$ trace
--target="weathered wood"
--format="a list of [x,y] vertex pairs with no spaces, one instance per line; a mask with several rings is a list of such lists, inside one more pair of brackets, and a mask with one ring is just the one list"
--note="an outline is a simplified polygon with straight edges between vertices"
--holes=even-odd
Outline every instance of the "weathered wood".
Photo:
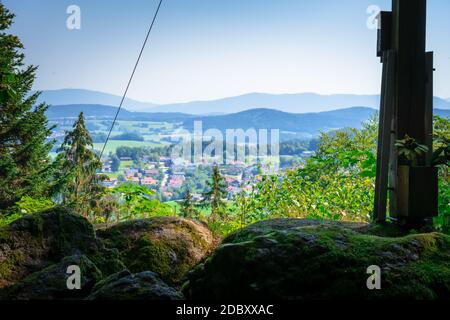
[[389,167],[392,137],[391,136],[395,94],[393,90],[395,78],[395,51],[389,50],[384,52],[383,57],[383,74],[381,95],[380,116],[380,122],[378,136],[377,161],[377,173],[375,187],[374,218],[377,222],[382,222],[386,220],[387,195],[388,187]]
[[[389,198],[390,218],[406,224],[419,224],[433,216],[437,213],[437,180],[436,170],[431,167],[433,100],[433,53],[425,53],[426,45],[426,0],[392,0],[392,13],[380,13],[380,19],[381,29],[378,36],[377,53],[382,55],[382,60],[384,64],[380,121],[379,146],[377,164],[377,171],[374,212],[375,219],[380,222],[385,220],[386,206],[385,189],[389,190]],[[404,157],[399,157],[394,145],[396,140],[403,139],[406,135],[413,137],[418,143],[427,145],[430,151],[427,155],[419,159],[418,167],[413,167]],[[387,57],[387,52],[391,50],[395,56],[393,64]],[[387,75],[388,64],[395,69]],[[391,43],[386,43],[388,38]],[[390,75],[392,79],[388,80]]]
[[433,86],[434,60],[433,52],[426,52],[426,82],[425,105],[425,115],[424,119],[425,123],[425,145],[428,147],[429,151],[426,158],[426,166],[432,166],[433,144],[433,95],[434,97]]
[[383,62],[383,58],[384,52],[391,49],[392,17],[392,12],[381,11],[378,17],[379,27],[378,31],[377,44],[377,56],[381,58],[381,62]]
[[397,128],[397,137],[401,139],[407,134],[415,139],[420,143],[425,143],[425,125],[423,120],[425,117],[425,96],[426,74],[425,68],[426,12],[426,0],[393,0],[392,29],[393,34],[391,38],[392,43],[392,47],[397,53],[397,77],[395,83],[395,89],[397,93],[397,112],[396,116]]

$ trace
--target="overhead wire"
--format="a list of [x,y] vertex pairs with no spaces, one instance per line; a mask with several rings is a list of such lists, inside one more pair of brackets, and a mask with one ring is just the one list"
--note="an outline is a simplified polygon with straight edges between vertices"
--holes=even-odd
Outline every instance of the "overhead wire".
[[113,130],[118,117],[121,110],[131,84],[138,66],[149,38],[154,25],[162,4],[163,0],[160,0],[147,33],[139,54],[130,77],[127,84],[126,88],[122,97],[116,113],[112,124],[100,154],[100,160],[103,156],[104,152]]

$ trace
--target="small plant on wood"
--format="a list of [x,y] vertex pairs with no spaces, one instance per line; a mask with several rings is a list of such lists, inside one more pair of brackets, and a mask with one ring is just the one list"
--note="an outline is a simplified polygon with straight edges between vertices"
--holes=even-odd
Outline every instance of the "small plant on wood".
[[415,139],[407,135],[406,134],[403,140],[399,140],[395,143],[395,147],[397,148],[399,156],[403,156],[406,160],[407,159],[411,166],[417,166],[419,163],[419,159],[429,151],[428,147],[424,145],[419,144]]

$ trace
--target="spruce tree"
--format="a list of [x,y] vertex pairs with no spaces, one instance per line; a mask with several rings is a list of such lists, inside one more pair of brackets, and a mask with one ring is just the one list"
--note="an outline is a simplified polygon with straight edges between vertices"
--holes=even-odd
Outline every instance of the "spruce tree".
[[198,212],[195,208],[193,202],[193,198],[191,193],[189,189],[185,192],[183,199],[181,203],[181,215],[185,218],[190,218],[190,219],[194,218],[198,218]]
[[78,212],[84,216],[89,214],[91,205],[98,197],[102,190],[100,183],[100,176],[96,173],[101,167],[101,162],[99,156],[93,151],[93,141],[86,127],[83,113],[81,113],[73,126],[73,130],[66,133],[64,141],[59,150],[58,160],[60,164],[59,190],[63,204],[71,206]]
[[209,204],[211,208],[211,215],[210,217],[212,221],[216,221],[218,217],[223,218],[225,217],[226,209],[226,203],[224,200],[228,194],[226,181],[221,174],[218,165],[215,165],[213,169],[212,180],[207,182],[209,189],[210,190],[203,194],[203,202]]
[[0,211],[6,212],[19,200],[24,196],[41,197],[47,193],[48,179],[51,174],[50,160],[48,154],[51,149],[53,142],[48,139],[53,128],[49,127],[45,113],[48,107],[43,103],[36,105],[40,92],[31,92],[35,78],[36,66],[25,66],[24,62],[23,45],[17,37],[6,32],[12,24],[14,16],[0,2]]

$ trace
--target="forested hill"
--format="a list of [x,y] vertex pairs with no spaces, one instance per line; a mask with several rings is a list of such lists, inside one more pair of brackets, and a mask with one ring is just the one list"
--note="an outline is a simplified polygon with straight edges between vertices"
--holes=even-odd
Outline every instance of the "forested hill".
[[[99,119],[110,119],[114,118],[117,112],[117,107],[103,105],[87,104],[76,104],[72,105],[50,106],[47,111],[46,114],[49,119],[73,118],[77,118],[80,112],[83,112],[86,118],[90,118],[91,117]],[[188,114],[178,113],[157,113],[135,112],[131,112],[125,109],[121,109],[118,118],[120,120],[133,120],[165,122],[182,122],[194,116]]]
[[201,120],[203,125],[203,129],[215,128],[220,130],[224,130],[230,128],[238,128],[247,129],[251,128],[260,129],[279,129],[284,131],[301,132],[316,134],[317,132],[346,127],[352,127],[356,128],[360,127],[362,122],[369,119],[376,112],[373,108],[356,107],[352,108],[326,112],[298,114],[289,113],[268,109],[256,109],[245,111],[239,113],[227,115],[203,117],[198,117],[184,121],[184,127],[188,129],[193,129],[194,120]]

